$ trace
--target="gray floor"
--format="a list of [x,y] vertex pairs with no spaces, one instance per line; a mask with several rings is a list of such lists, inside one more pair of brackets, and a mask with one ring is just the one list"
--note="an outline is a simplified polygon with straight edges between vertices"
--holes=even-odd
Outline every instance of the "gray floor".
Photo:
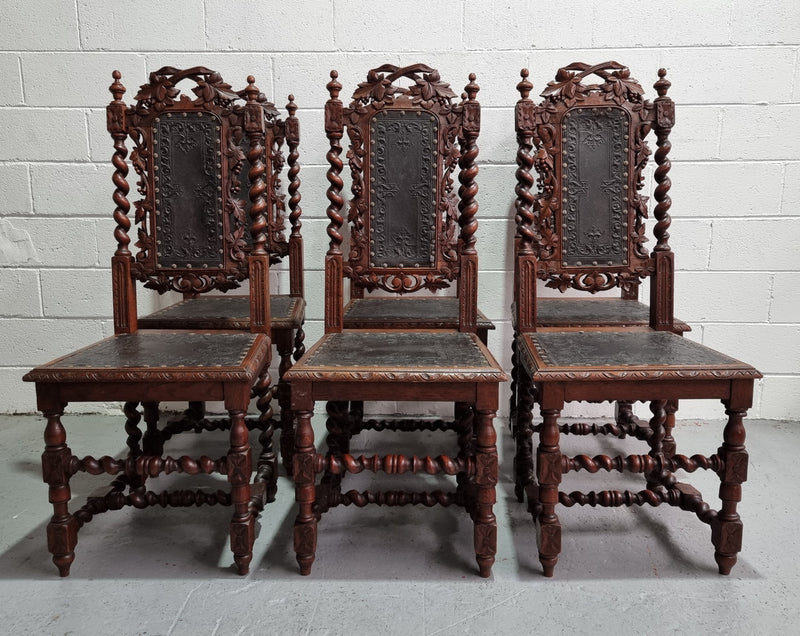
[[[45,529],[51,510],[41,478],[42,418],[29,416],[0,416],[0,480],[4,513],[0,519],[0,632],[50,634],[427,634],[594,633],[598,631],[631,634],[705,633],[764,634],[794,633],[800,620],[797,528],[800,423],[747,421],[750,474],[739,509],[745,524],[744,550],[730,577],[717,575],[709,528],[688,513],[666,507],[634,509],[558,508],[563,527],[563,550],[553,580],[541,577],[531,519],[513,496],[510,440],[500,419],[501,482],[498,487],[498,553],[491,580],[478,578],[473,556],[471,521],[457,508],[338,509],[322,517],[316,563],[309,578],[298,575],[291,542],[294,505],[291,483],[281,476],[278,499],[263,512],[250,575],[242,578],[233,573],[227,538],[229,508],[126,510],[99,516],[82,529],[71,576],[60,580],[46,550]],[[122,417],[74,416],[64,420],[74,454],[120,454],[123,450]],[[721,422],[683,421],[675,428],[680,453],[713,452],[720,440]],[[171,444],[171,455],[180,455],[182,446],[217,456],[225,437],[185,435]],[[716,507],[716,476],[696,473],[690,478]],[[81,474],[73,478],[73,498],[89,493],[102,479]],[[630,478],[610,475],[602,487],[639,488]],[[590,453],[613,451],[614,442],[601,439]],[[105,435],[105,449],[86,442],[101,429]],[[586,478],[572,474],[564,489],[577,489]],[[352,450],[371,454],[370,438],[366,436]],[[431,454],[439,438],[431,435]],[[364,475],[352,480],[360,489]]]

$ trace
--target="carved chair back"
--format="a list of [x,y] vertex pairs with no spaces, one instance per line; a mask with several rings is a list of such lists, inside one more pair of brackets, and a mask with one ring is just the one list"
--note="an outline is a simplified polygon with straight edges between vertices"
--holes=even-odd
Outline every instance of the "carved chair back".
[[[117,71],[110,89],[114,98],[107,109],[107,127],[114,140],[114,193],[117,249],[112,260],[115,327],[116,334],[136,331],[135,280],[161,293],[171,290],[193,294],[216,290],[225,291],[238,287],[243,279],[251,277],[251,318],[258,316],[252,330],[261,332],[269,322],[269,287],[255,284],[254,273],[259,279],[268,275],[269,257],[267,250],[277,217],[269,217],[272,171],[266,168],[270,155],[264,149],[275,147],[277,129],[275,108],[264,99],[249,77],[249,86],[239,95],[215,72],[200,66],[185,70],[164,67],[150,74],[149,82],[141,86],[132,106],[121,101],[125,91]],[[130,249],[131,229],[126,140],[134,146],[129,160],[137,175],[137,189],[142,198],[134,202],[133,223],[136,227],[135,255]],[[194,100],[176,86],[183,80],[194,81]],[[245,187],[240,177],[246,158],[249,165]]]
[[[668,243],[670,218],[668,136],[674,122],[674,102],[665,94],[670,85],[662,68],[655,86],[659,96],[652,102],[643,98],[644,90],[625,67],[613,61],[592,66],[576,62],[559,70],[542,94],[543,101],[536,105],[528,96],[532,88],[524,68],[518,88],[522,98],[516,104],[516,129],[519,143],[517,181],[517,316],[521,330],[535,330],[536,320],[535,286],[537,278],[563,292],[570,288],[592,293],[620,287],[624,298],[636,299],[640,281],[651,276],[651,327],[661,330],[673,329],[673,257]],[[655,181],[655,246],[650,254],[646,247],[647,197],[640,194],[644,184],[644,171],[650,151],[645,137],[654,130],[657,143]],[[531,191],[534,182],[531,167],[538,173],[538,193]],[[586,81],[592,74],[602,81],[595,84]]]
[[[330,247],[326,267],[326,330],[340,332],[342,323],[342,277],[349,278],[351,299],[376,290],[406,294],[425,289],[435,291],[454,285],[462,300],[461,330],[475,331],[477,268],[464,267],[467,261],[477,262],[474,233],[477,225],[474,180],[477,173],[475,162],[481,110],[476,96],[479,89],[472,74],[461,101],[455,102],[456,95],[435,69],[419,64],[401,68],[388,64],[372,70],[354,92],[350,105],[345,107],[338,98],[341,88],[336,71],[331,71],[330,96],[325,109],[325,128],[330,141],[328,181]],[[352,196],[349,206],[349,252],[345,261],[341,248],[343,219],[341,139],[346,128],[350,143],[346,154],[352,178]],[[457,193],[453,182],[457,165],[460,185]],[[406,87],[394,83],[404,77],[410,86]]]

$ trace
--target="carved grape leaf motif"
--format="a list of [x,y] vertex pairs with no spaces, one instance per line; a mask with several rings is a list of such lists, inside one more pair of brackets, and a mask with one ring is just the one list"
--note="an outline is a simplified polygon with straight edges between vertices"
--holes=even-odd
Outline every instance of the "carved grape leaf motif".
[[147,109],[152,108],[158,112],[162,111],[168,106],[173,105],[175,100],[180,92],[174,85],[171,77],[165,76],[157,72],[150,75],[150,83],[141,85],[139,91],[135,97],[137,104],[140,109]]
[[558,70],[554,80],[550,82],[541,94],[542,97],[549,97],[552,99],[560,99],[570,106],[583,98],[583,94],[587,92],[588,88],[581,83],[581,75],[571,72],[564,68]]
[[572,286],[572,276],[566,273],[562,273],[552,277],[546,282],[546,287],[557,289],[563,293]]
[[604,76],[607,81],[599,87],[605,94],[605,99],[620,104],[626,101],[637,103],[641,102],[644,91],[640,84],[634,79],[630,77],[630,71],[627,67]]
[[233,260],[239,262],[244,261],[246,257],[245,248],[246,250],[247,244],[245,237],[245,226],[240,226],[228,237],[228,241],[230,244],[230,255]]
[[354,102],[360,102],[365,104],[371,101],[384,102],[392,103],[394,94],[400,89],[392,84],[391,80],[386,78],[385,74],[377,72],[377,69],[373,69],[368,72],[367,81],[359,83],[357,88],[353,95]]
[[197,103],[202,104],[211,104],[219,102],[223,105],[228,105],[240,98],[230,85],[223,81],[221,75],[217,72],[211,72],[206,75],[206,81],[199,80],[193,91],[198,98]]
[[418,76],[414,77],[414,84],[409,88],[408,92],[411,97],[413,103],[421,103],[424,105],[431,105],[436,101],[443,103],[449,103],[451,99],[456,97],[449,84],[445,82],[441,81],[440,75],[438,71],[434,70],[429,73],[423,73],[422,77]]
[[540,256],[551,256],[554,252],[560,240],[560,236],[547,227],[542,228],[540,235],[539,246],[541,251]]

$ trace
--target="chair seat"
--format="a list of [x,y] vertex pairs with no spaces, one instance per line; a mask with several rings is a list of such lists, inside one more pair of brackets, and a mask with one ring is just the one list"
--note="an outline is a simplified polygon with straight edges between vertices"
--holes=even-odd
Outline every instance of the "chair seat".
[[[249,296],[234,295],[230,296],[203,296],[186,299],[138,319],[138,327],[146,329],[249,329],[250,306]],[[270,297],[271,323],[273,329],[298,329],[302,323],[306,303],[303,298],[284,295],[274,295]]]
[[253,383],[269,354],[269,339],[262,334],[227,332],[200,333],[188,331],[169,332],[156,330],[113,336],[35,368],[25,375],[24,380],[40,383],[62,383],[151,382],[156,378],[163,383],[232,382]]
[[593,379],[638,380],[675,378],[694,379],[718,379],[726,377],[756,378],[761,376],[753,367],[705,346],[669,332],[643,331],[610,331],[560,332],[525,333],[519,337],[523,346],[518,348],[532,372],[532,381]]
[[361,382],[365,381],[430,382],[502,382],[506,380],[505,374],[486,348],[474,334],[455,332],[397,332],[350,331],[325,335],[286,375],[287,380],[331,380]]
[[[402,297],[378,297],[368,298],[352,299],[344,309],[344,329],[378,329],[397,328],[398,324],[414,329],[457,329],[459,322],[459,301],[457,297],[438,297],[424,298]],[[495,329],[494,325],[482,312],[478,311],[477,324],[479,330]]]
[[[650,309],[648,305],[637,301],[618,298],[537,298],[537,325],[541,327],[575,327],[608,326],[620,327],[649,325],[650,317]],[[682,321],[675,320],[675,330],[680,333],[691,331],[691,327]]]
[[[294,464],[296,499],[301,505],[295,522],[294,543],[301,574],[309,574],[315,557],[317,518],[332,507],[352,503],[361,506],[371,502],[389,507],[417,503],[465,506],[474,523],[474,544],[480,575],[488,577],[496,550],[496,521],[491,512],[498,475],[496,436],[491,420],[497,407],[498,384],[508,378],[476,334],[451,331],[346,331],[324,335],[285,375],[292,387],[292,407],[298,418]],[[455,459],[442,454],[436,458],[377,453],[371,458],[349,455],[349,437],[362,429],[362,413],[347,411],[347,400],[366,400],[386,401],[445,401],[470,405],[473,417],[447,424],[443,429],[457,432],[459,451]],[[341,489],[344,475],[365,469],[393,474],[416,471],[457,476],[455,491],[348,491]],[[311,420],[315,402],[327,400],[327,455],[317,454]],[[322,483],[316,484],[316,473],[324,472]]]
[[[98,513],[127,506],[182,506],[220,503],[234,508],[230,531],[231,547],[239,574],[248,573],[255,533],[255,517],[274,493],[268,491],[275,483],[251,486],[251,462],[245,415],[253,386],[270,360],[271,344],[268,335],[239,332],[202,333],[187,331],[170,332],[152,330],[113,336],[30,370],[23,380],[35,382],[39,409],[49,417],[44,436],[46,445],[42,460],[44,480],[50,485],[50,498],[56,512],[48,525],[48,547],[61,576],[67,576],[75,556],[78,529]],[[164,431],[158,429],[158,401],[193,401],[200,399],[223,401],[229,414],[230,443],[227,453],[219,459],[163,456]],[[71,401],[125,401],[128,454],[126,458],[75,456],[66,444],[66,433],[59,417]],[[203,489],[168,489],[157,494],[145,488],[149,480],[174,471],[192,474],[215,473],[226,475],[231,491],[214,493]],[[79,510],[73,512],[67,507],[71,497],[69,482],[74,471],[67,467],[74,465],[95,475],[117,475],[107,488],[93,492]],[[137,404],[142,403],[147,430],[143,436],[137,425],[142,417]]]

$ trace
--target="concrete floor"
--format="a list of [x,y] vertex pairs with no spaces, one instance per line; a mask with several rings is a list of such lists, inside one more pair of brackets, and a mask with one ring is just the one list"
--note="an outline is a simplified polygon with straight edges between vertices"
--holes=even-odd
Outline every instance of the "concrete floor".
[[[655,634],[692,633],[766,634],[793,633],[800,619],[797,526],[800,474],[800,423],[748,420],[749,477],[739,509],[745,528],[743,553],[729,578],[717,575],[709,529],[691,514],[667,507],[634,509],[558,508],[563,527],[563,551],[553,579],[542,578],[531,519],[514,497],[511,470],[512,447],[503,420],[496,421],[500,438],[501,482],[498,487],[498,553],[491,580],[478,578],[472,548],[471,521],[458,508],[339,508],[321,520],[316,564],[309,578],[299,576],[292,549],[293,489],[286,477],[280,477],[278,498],[261,516],[251,573],[244,578],[234,574],[227,536],[230,508],[124,510],[100,515],[82,529],[70,578],[60,579],[46,549],[45,528],[51,511],[40,469],[43,418],[30,416],[0,416],[0,485],[4,512],[0,522],[0,632],[11,634],[341,634],[580,633]],[[125,449],[122,416],[73,416],[64,419],[71,447],[77,455],[119,454]],[[675,433],[680,453],[713,452],[721,437],[721,422],[681,421]],[[171,442],[170,454],[180,455],[183,447],[217,456],[225,446],[224,436],[208,433],[198,436],[187,434]],[[690,479],[716,508],[717,476],[695,473]],[[73,498],[88,494],[103,479],[82,474],[73,478]],[[639,488],[635,478],[610,475],[602,487]],[[616,442],[600,439],[591,454],[612,451]],[[370,436],[362,436],[352,450],[370,454]],[[586,478],[571,474],[565,490],[577,489]],[[86,443],[100,430],[104,433],[103,448]],[[319,440],[323,419],[315,417]]]

